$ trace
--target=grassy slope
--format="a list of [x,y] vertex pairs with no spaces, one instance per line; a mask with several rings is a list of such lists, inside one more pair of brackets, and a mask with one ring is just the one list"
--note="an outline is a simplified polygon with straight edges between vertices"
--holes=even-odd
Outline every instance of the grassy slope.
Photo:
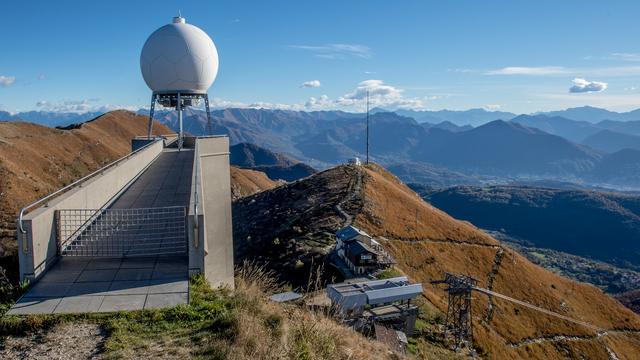
[[[444,271],[466,273],[478,278],[481,286],[486,286],[498,246],[498,242],[469,224],[454,219],[429,205],[390,174],[374,165],[365,172],[365,202],[363,210],[356,218],[356,223],[374,235],[387,237],[385,244],[399,262],[398,267],[415,280],[426,283],[431,280],[442,278]],[[476,294],[474,300],[475,344],[481,352],[491,358],[530,357],[544,359],[558,359],[566,356],[596,358],[608,357],[604,343],[622,359],[631,359],[632,354],[640,352],[640,335],[616,333],[600,337],[584,328],[498,300],[494,301],[497,308],[492,322],[488,324],[481,320],[486,311],[488,303],[484,295]],[[605,329],[640,330],[640,318],[595,287],[575,282],[555,275],[533,264],[513,251],[506,249],[493,284],[493,290],[593,324]],[[446,308],[446,297],[444,291],[426,285],[425,297],[443,312]],[[587,337],[583,340],[547,341],[519,346],[526,339],[546,338],[558,335]]]
[[280,182],[272,180],[264,173],[259,171],[247,169],[242,169],[231,165],[231,186],[232,198],[236,200],[242,197],[254,194],[261,191],[271,189],[279,185]]
[[[219,359],[393,359],[399,357],[390,352],[385,345],[368,340],[359,334],[339,325],[321,313],[310,312],[296,305],[270,303],[266,298],[266,294],[277,289],[271,275],[251,266],[244,266],[236,280],[237,290],[211,290],[202,278],[192,278],[190,293],[190,304],[172,308],[110,314],[62,315],[32,316],[26,317],[10,316],[0,319],[0,343],[4,343],[4,337],[50,329],[64,322],[89,322],[96,323],[107,331],[102,355],[107,358],[164,358],[175,359],[196,358]],[[441,358],[431,355],[431,359]]]

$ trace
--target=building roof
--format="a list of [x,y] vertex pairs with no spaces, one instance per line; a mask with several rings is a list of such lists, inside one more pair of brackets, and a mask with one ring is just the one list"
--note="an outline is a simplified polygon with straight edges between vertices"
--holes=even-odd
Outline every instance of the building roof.
[[410,284],[405,276],[388,279],[367,281],[359,283],[346,283],[332,284],[327,286],[327,294],[333,304],[343,307],[347,309],[359,307],[366,305],[375,305],[413,299],[422,293],[422,284]]
[[336,232],[336,236],[343,241],[347,241],[352,239],[358,236],[364,236],[370,238],[372,237],[362,230],[359,229],[351,225],[350,225],[341,229]]
[[359,241],[355,241],[347,244],[346,246],[349,252],[350,253],[356,256],[360,255],[364,253],[368,253],[379,254],[379,252],[375,250],[366,244],[363,243]]

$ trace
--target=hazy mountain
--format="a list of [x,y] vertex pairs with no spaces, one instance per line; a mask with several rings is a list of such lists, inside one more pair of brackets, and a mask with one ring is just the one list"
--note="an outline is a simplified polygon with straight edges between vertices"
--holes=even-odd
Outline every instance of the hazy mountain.
[[596,124],[599,128],[627,134],[640,135],[640,120],[636,121],[618,121],[606,120]]
[[231,152],[230,159],[230,164],[246,169],[250,169],[264,172],[270,179],[277,180],[293,181],[310,175],[318,171],[305,164],[281,154],[276,153],[253,144],[245,143],[242,143],[231,146],[230,151]]
[[640,197],[591,191],[565,190],[556,190],[537,188],[504,186],[492,187],[458,187],[435,191],[423,191],[422,195],[435,206],[442,209],[458,219],[467,220],[483,228],[500,231],[514,237],[522,239],[537,247],[549,248],[614,263],[620,265],[631,264],[633,268],[640,269],[640,242],[636,241],[640,236]]
[[402,162],[390,161],[385,164],[386,168],[403,181],[407,183],[418,183],[435,187],[445,187],[457,185],[478,185],[482,183],[478,178],[466,175],[462,173],[449,170],[445,168],[436,166],[431,164],[415,162]]
[[464,132],[444,134],[447,139],[443,139],[442,133],[431,132],[415,149],[412,155],[413,160],[426,162],[469,173],[510,176],[534,175],[541,176],[566,176],[577,175],[591,171],[600,158],[599,154],[588,148],[571,142],[561,137],[549,134],[540,130],[525,127],[516,123],[498,120]]
[[551,117],[557,116],[579,121],[584,121],[592,123],[597,123],[605,120],[624,121],[635,121],[640,120],[640,109],[635,110],[628,112],[621,113],[599,108],[588,106],[583,107],[569,108],[569,109],[558,111],[554,111],[539,113]]
[[49,127],[64,126],[75,123],[79,123],[101,115],[105,112],[90,112],[82,113],[60,112],[38,111],[21,112],[14,114],[2,111],[0,111],[0,121],[23,121],[30,122]]
[[521,115],[510,120],[525,126],[539,129],[548,133],[564,137],[574,142],[580,142],[587,137],[596,133],[601,130],[601,128],[591,123],[584,121],[578,121],[558,116],[538,115]]
[[617,152],[604,156],[600,162],[596,166],[590,174],[590,180],[614,186],[631,186],[636,190],[640,181],[640,150],[632,149],[624,149]]
[[609,130],[602,130],[588,137],[581,143],[594,149],[609,153],[616,152],[626,148],[640,150],[640,136],[620,133]]
[[450,110],[428,111],[402,110],[395,110],[397,114],[413,118],[417,121],[421,123],[425,122],[435,124],[443,122],[449,122],[459,126],[469,125],[476,126],[484,124],[496,120],[509,120],[517,115],[509,112],[489,111],[482,109],[468,109],[470,110],[458,111]]
[[434,124],[425,122],[421,123],[422,126],[428,129],[429,128],[435,128],[445,130],[452,132],[458,132],[473,129],[473,126],[469,125],[467,125],[459,126],[449,121],[442,121],[442,122]]

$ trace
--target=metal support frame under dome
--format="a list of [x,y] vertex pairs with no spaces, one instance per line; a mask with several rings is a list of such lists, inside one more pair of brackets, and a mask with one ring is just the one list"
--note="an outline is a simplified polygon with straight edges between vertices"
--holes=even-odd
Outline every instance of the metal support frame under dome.
[[152,94],[149,118],[148,131],[148,139],[152,138],[153,121],[156,102],[165,107],[173,107],[178,111],[179,129],[179,134],[178,145],[180,149],[182,146],[183,138],[182,111],[184,107],[199,105],[201,100],[204,99],[205,109],[207,117],[207,135],[212,135],[212,125],[208,93],[200,94],[184,92],[160,93],[155,92]]

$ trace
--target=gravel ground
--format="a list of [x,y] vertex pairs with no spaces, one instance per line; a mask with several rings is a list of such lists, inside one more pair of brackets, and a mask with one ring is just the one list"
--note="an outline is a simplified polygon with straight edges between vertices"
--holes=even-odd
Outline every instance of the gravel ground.
[[105,337],[105,331],[95,324],[80,324],[66,323],[58,326],[46,332],[40,332],[22,337],[7,337],[0,340],[0,359],[6,360],[23,359],[101,359],[101,350]]

